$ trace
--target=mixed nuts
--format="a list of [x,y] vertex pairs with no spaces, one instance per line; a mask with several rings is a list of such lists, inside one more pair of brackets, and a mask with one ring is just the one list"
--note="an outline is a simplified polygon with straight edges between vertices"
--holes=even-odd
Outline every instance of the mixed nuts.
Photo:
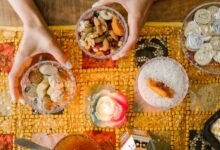
[[90,53],[97,56],[106,56],[112,54],[114,54],[123,44],[125,33],[125,29],[122,24],[119,18],[114,13],[107,9],[102,9],[100,10],[94,11],[92,15],[91,15],[86,19],[81,20],[79,23],[78,31],[79,40],[79,44],[83,47]]

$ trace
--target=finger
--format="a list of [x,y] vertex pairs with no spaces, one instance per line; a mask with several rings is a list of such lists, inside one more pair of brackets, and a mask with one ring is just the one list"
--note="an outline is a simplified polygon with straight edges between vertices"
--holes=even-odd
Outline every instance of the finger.
[[129,31],[129,35],[128,39],[126,43],[120,52],[112,57],[112,60],[116,60],[120,58],[121,57],[125,56],[127,52],[133,48],[133,45],[134,47],[136,43],[138,38],[140,28],[139,26],[139,22],[138,18],[134,19],[134,16],[133,18],[130,14],[128,17]]
[[[9,85],[10,93],[12,97],[13,102],[14,101],[18,100],[21,96],[21,93],[19,92],[20,86],[19,87],[20,82],[19,81],[21,80],[19,80],[24,71],[25,68],[29,65],[30,65],[31,59],[32,58],[28,59],[27,58],[25,54],[24,56],[21,51],[17,52],[15,59],[15,61],[13,65],[12,69],[9,75]],[[27,64],[25,63],[22,62],[27,62]]]
[[96,2],[96,5],[99,6],[107,5],[117,2],[116,0],[98,0],[100,1]]
[[51,49],[51,51],[49,51],[50,54],[54,56],[54,57],[60,64],[64,65],[67,69],[71,69],[72,67],[72,65],[70,61],[66,55],[65,55],[63,51],[56,46],[52,46]]

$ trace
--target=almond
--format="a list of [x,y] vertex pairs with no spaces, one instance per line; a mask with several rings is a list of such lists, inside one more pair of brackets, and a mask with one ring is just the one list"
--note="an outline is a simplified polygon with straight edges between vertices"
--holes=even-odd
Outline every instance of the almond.
[[96,32],[100,35],[104,34],[103,33],[102,27],[100,26],[96,26]]
[[118,41],[118,36],[111,30],[110,29],[109,33],[112,38],[117,41]]
[[95,26],[100,26],[101,24],[100,20],[96,17],[94,17],[94,22]]
[[109,50],[110,49],[110,45],[108,40],[107,39],[106,37],[103,41],[103,45],[102,50],[105,51]]

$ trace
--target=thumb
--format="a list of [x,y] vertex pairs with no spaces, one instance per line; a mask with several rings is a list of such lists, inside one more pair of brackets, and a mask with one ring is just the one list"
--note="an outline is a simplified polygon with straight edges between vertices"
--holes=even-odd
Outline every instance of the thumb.
[[117,1],[115,0],[100,0],[96,2],[92,5],[92,8],[102,6],[111,4]]
[[68,58],[61,49],[56,46],[52,46],[50,49],[49,53],[54,56],[54,57],[57,61],[68,69],[71,69],[72,67],[72,65],[69,59]]

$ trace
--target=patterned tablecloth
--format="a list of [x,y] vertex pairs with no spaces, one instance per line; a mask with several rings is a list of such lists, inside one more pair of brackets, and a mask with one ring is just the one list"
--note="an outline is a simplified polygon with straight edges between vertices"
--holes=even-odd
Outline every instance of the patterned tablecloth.
[[[8,143],[8,149],[23,149],[15,144],[10,146],[13,141],[13,137],[21,137],[31,139],[44,132],[53,135],[57,133],[74,134],[85,133],[96,138],[96,140],[105,146],[105,142],[111,139],[110,143],[117,149],[119,149],[119,137],[126,131],[132,128],[148,131],[152,134],[169,143],[172,149],[198,149],[199,145],[209,149],[209,144],[202,140],[200,131],[203,127],[204,122],[216,111],[220,108],[220,75],[209,75],[195,68],[189,63],[181,50],[180,37],[181,23],[147,23],[144,27],[141,33],[140,38],[136,46],[135,50],[130,51],[128,55],[121,59],[115,62],[110,60],[96,60],[88,57],[80,50],[75,39],[74,32],[74,26],[62,27],[50,27],[51,30],[64,52],[68,54],[73,65],[72,70],[77,82],[77,88],[75,97],[65,110],[61,113],[53,115],[34,114],[31,108],[18,103],[13,104],[9,94],[7,77],[13,63],[13,59],[23,34],[22,28],[0,27],[0,121],[0,146],[4,143]],[[189,91],[184,101],[179,105],[173,109],[164,112],[154,113],[145,112],[144,108],[136,103],[134,99],[134,90],[135,78],[139,68],[145,60],[159,56],[167,56],[173,58],[183,65],[187,72],[190,80],[190,84]],[[86,112],[88,94],[93,87],[97,85],[104,85],[107,84],[113,85],[119,90],[125,93],[129,99],[129,103],[128,120],[125,125],[120,128],[101,128],[94,126],[89,116]],[[106,141],[101,140],[105,136]]]

